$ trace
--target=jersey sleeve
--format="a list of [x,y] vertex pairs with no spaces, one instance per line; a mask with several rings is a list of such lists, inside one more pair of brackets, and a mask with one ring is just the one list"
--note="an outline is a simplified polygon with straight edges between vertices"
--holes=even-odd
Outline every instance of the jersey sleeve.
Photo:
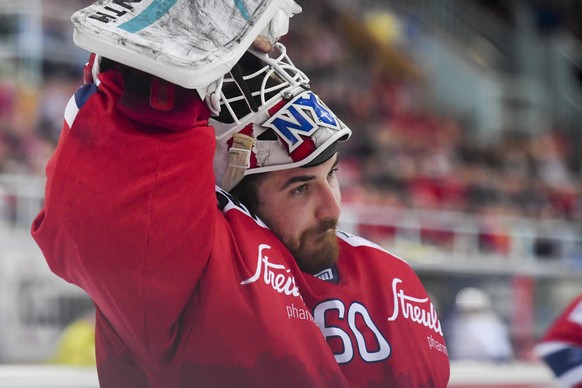
[[172,355],[172,345],[180,334],[176,322],[193,293],[211,252],[208,242],[213,240],[213,225],[217,216],[212,163],[214,148],[214,131],[207,124],[209,112],[194,91],[177,88],[173,110],[166,112],[155,111],[139,93],[124,89],[127,76],[116,68],[100,73],[96,82],[84,85],[71,100],[66,108],[64,125],[58,145],[46,168],[47,178],[44,208],[32,224],[32,233],[53,272],[86,291],[132,353],[147,357],[155,353],[169,359]]
[[535,347],[535,352],[552,370],[558,379],[564,386],[573,387],[582,387],[582,294],[568,305],[562,313],[550,326],[540,341]]

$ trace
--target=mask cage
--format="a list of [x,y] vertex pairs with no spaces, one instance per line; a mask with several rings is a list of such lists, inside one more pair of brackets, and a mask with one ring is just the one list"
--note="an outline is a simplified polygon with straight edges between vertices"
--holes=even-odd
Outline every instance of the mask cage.
[[268,109],[282,98],[290,99],[300,91],[309,89],[309,78],[295,66],[287,54],[285,46],[278,42],[270,55],[250,49],[230,72],[224,76],[220,101],[221,110],[218,116],[213,117],[217,138],[221,139],[239,131],[251,122],[256,112],[260,109]]

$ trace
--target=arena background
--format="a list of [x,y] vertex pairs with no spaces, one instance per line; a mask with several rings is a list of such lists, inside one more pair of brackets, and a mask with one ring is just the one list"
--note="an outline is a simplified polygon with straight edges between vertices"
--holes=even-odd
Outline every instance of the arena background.
[[[552,321],[572,298],[582,292],[581,198],[582,126],[582,1],[511,0],[417,0],[317,1],[297,0],[305,12],[292,18],[290,34],[283,39],[295,63],[310,76],[314,90],[356,133],[349,145],[342,152],[343,228],[369,238],[407,260],[416,269],[434,299],[445,328],[458,309],[457,293],[469,286],[487,295],[489,306],[507,327],[513,355],[507,359],[481,360],[453,359],[451,387],[552,387],[552,375],[533,353],[532,347]],[[77,0],[0,0],[0,387],[98,387],[92,360],[80,349],[59,354],[66,338],[78,339],[71,349],[81,348],[87,332],[69,338],[66,331],[92,313],[92,302],[78,289],[53,277],[29,234],[30,223],[42,205],[45,164],[58,139],[65,104],[82,81],[82,67],[88,54],[72,45],[71,13],[92,2]]]

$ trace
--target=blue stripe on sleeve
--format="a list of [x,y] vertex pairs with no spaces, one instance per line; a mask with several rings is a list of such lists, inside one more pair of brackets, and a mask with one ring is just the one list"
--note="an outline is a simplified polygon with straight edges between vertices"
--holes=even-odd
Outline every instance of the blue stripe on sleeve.
[[553,353],[548,354],[544,357],[544,360],[553,371],[556,376],[558,377],[565,373],[574,368],[582,365],[582,348],[567,348]]
[[97,90],[97,86],[93,83],[89,83],[91,84],[86,84],[80,87],[76,92],[74,96],[76,105],[79,109],[83,106],[90,96],[96,92]]

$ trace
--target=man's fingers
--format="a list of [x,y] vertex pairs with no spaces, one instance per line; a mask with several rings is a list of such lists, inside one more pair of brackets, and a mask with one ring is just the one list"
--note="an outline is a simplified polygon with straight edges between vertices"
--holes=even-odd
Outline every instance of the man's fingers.
[[252,48],[263,53],[269,53],[273,50],[274,44],[273,42],[261,35],[259,35],[254,41],[252,45],[251,46]]

